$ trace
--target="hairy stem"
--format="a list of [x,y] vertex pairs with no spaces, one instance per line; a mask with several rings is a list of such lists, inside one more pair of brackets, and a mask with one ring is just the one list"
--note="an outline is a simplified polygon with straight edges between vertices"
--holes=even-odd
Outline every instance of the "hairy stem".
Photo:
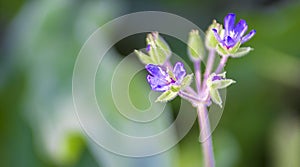
[[200,142],[202,143],[202,147],[204,159],[204,167],[215,167],[215,163],[214,158],[213,148],[211,134],[210,125],[209,121],[207,108],[203,104],[199,104],[197,108],[198,116],[199,127],[200,133]]
[[203,82],[202,91],[205,91],[206,87],[206,82],[208,78],[211,73],[213,66],[215,58],[215,50],[211,49],[210,48],[208,58],[206,66],[206,70],[205,70]]
[[201,88],[201,62],[199,61],[195,61],[197,62],[194,62],[195,75],[196,83],[197,93],[200,94]]
[[207,79],[211,72],[213,67],[215,56],[215,50],[211,49],[210,48],[209,53],[208,59],[207,61],[206,68],[204,76],[205,79]]
[[220,62],[218,67],[217,68],[215,72],[217,74],[221,72],[225,65],[229,56],[222,56],[222,58]]
[[179,91],[179,96],[180,96],[185,99],[189,101],[198,104],[196,103],[201,103],[202,101],[202,100],[190,94],[183,91]]

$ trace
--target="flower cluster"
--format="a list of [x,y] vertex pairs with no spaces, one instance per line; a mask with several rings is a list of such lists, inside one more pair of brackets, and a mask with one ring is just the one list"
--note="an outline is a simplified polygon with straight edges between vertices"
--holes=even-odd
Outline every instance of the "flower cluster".
[[[245,20],[241,20],[235,25],[236,15],[230,12],[224,19],[224,26],[216,21],[214,20],[212,24],[208,29],[205,38],[205,42],[203,42],[198,30],[192,30],[189,35],[188,42],[188,53],[189,57],[195,66],[195,78],[197,89],[195,92],[190,85],[193,79],[194,74],[187,74],[186,70],[182,62],[177,62],[173,68],[169,60],[172,54],[170,48],[163,38],[156,31],[147,35],[146,42],[147,44],[144,52],[137,50],[135,52],[142,63],[144,63],[145,67],[148,72],[147,79],[151,89],[162,93],[157,99],[156,101],[165,102],[173,99],[178,95],[189,101],[194,105],[203,104],[207,105],[211,104],[211,101],[222,107],[222,100],[218,89],[223,89],[234,83],[234,80],[226,78],[226,72],[220,73],[220,72],[224,67],[228,57],[240,57],[245,55],[251,51],[252,47],[241,47],[241,45],[248,41],[255,35],[256,31],[252,29],[247,35],[248,26]],[[201,78],[200,67],[201,62],[205,54],[206,49],[210,52],[206,65],[205,75]],[[216,52],[223,57],[217,69],[213,73],[212,68],[214,62],[215,52]]]
[[[189,34],[187,44],[187,53],[190,59],[194,64],[194,74],[188,74],[182,62],[177,62],[173,67],[169,60],[172,54],[170,48],[163,38],[156,32],[149,34],[146,39],[146,47],[145,52],[137,50],[135,52],[142,63],[145,64],[145,69],[148,71],[147,80],[150,86],[153,91],[162,92],[160,96],[156,100],[156,102],[166,102],[171,100],[178,96],[190,102],[198,111],[198,119],[200,128],[205,132],[200,135],[200,141],[205,141],[206,145],[203,145],[204,161],[204,166],[211,167],[215,167],[212,145],[210,125],[208,117],[207,107],[214,103],[221,108],[223,107],[222,97],[220,94],[219,90],[227,87],[236,82],[234,80],[226,78],[226,72],[222,72],[229,57],[235,58],[243,56],[247,54],[253,49],[250,47],[241,47],[241,45],[248,41],[255,35],[256,31],[252,29],[247,35],[246,33],[248,26],[245,20],[240,20],[235,26],[236,14],[229,13],[224,19],[224,26],[215,20],[211,24],[206,32],[205,41],[203,42],[198,30],[192,30]],[[201,61],[204,61],[204,57],[206,52],[208,53],[205,71],[203,76],[201,72]],[[215,70],[213,70],[216,53],[218,53],[221,57],[219,64]],[[194,78],[195,80],[196,92],[191,85]]]

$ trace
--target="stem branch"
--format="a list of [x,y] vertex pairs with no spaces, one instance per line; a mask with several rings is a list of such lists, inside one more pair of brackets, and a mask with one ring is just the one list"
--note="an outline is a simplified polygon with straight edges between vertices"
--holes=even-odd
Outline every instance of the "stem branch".
[[211,134],[210,125],[209,121],[207,108],[202,104],[200,105],[198,105],[197,110],[198,114],[198,118],[200,134],[200,142],[202,142],[202,146],[204,159],[204,167],[215,167],[215,163],[214,158],[213,148]]
[[217,74],[221,72],[225,65],[229,56],[222,56],[222,58],[219,64],[219,66],[218,66],[216,71],[214,72]]
[[197,62],[194,62],[195,75],[196,83],[197,93],[200,94],[201,90],[201,62],[199,61],[195,61]]

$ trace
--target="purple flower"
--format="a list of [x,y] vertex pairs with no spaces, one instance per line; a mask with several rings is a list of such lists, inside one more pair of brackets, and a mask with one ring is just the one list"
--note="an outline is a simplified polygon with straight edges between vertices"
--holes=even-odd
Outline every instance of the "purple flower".
[[177,62],[174,67],[173,72],[172,70],[171,74],[167,72],[165,68],[160,66],[151,64],[147,64],[145,68],[149,73],[148,77],[147,75],[147,80],[152,90],[161,92],[169,90],[171,86],[180,86],[182,81],[186,74],[183,63],[179,62]]
[[242,44],[249,40],[255,35],[256,31],[257,30],[251,30],[248,34],[244,36],[244,35],[248,28],[248,26],[245,20],[243,20],[241,19],[235,26],[235,18],[236,18],[235,14],[231,13],[229,13],[224,19],[224,30],[225,30],[224,34],[221,33],[216,30],[218,29],[213,29],[214,34],[216,38],[222,45],[228,49],[232,48],[233,47],[239,42]]

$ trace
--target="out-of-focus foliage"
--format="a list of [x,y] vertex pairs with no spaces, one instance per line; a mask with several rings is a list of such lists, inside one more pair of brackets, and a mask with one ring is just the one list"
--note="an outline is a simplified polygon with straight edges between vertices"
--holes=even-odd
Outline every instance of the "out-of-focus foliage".
[[[1,0],[1,37],[0,78],[0,166],[100,166],[107,166],[120,163],[131,166],[145,164],[151,166],[160,164],[192,167],[201,165],[201,147],[198,141],[198,133],[197,123],[187,135],[172,152],[151,158],[139,159],[133,159],[117,156],[100,148],[83,135],[73,111],[71,92],[71,80],[74,63],[81,46],[91,33],[104,23],[115,17],[132,11],[149,10],[161,10],[177,14],[192,20],[204,30],[210,24],[212,19],[220,20],[229,12],[235,12],[239,18],[245,19],[258,33],[248,44],[255,49],[248,55],[240,59],[230,59],[227,66],[227,76],[239,82],[227,90],[227,100],[222,119],[213,136],[217,167],[288,166],[295,167],[300,165],[298,157],[300,148],[299,130],[300,116],[300,53],[299,42],[300,36],[298,32],[300,28],[300,3],[295,1],[234,1],[230,3],[218,0],[210,1],[172,1],[168,0],[160,1],[76,1],[72,0],[64,1],[7,1]],[[124,39],[116,45],[116,50],[123,54],[130,52],[139,47],[144,47],[144,37]],[[101,94],[97,97],[105,102],[107,109],[114,111],[108,117],[115,126],[121,126],[110,98],[106,98]],[[168,40],[172,50],[187,59],[186,47],[173,40]],[[106,62],[106,68],[113,69],[122,57],[113,48],[112,55]],[[133,94],[132,100],[138,102],[137,106],[142,108],[149,103],[143,101],[143,92]],[[104,80],[96,80],[98,84],[107,92],[109,83]],[[145,85],[138,77],[133,89],[142,89]],[[176,98],[172,105],[174,112],[179,107]],[[107,79],[111,78],[111,73],[100,73],[97,75],[106,75]]]

